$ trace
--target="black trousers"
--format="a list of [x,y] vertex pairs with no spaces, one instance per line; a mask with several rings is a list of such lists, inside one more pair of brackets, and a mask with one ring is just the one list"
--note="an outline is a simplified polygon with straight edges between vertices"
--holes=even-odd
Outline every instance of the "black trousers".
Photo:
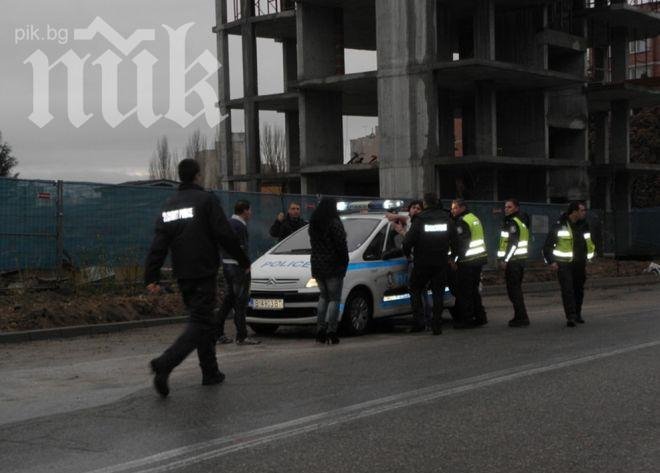
[[426,296],[426,292],[429,282],[432,291],[433,303],[433,316],[432,323],[434,327],[440,327],[443,308],[444,291],[447,284],[447,266],[425,266],[415,262],[413,266],[410,282],[411,302],[415,325],[419,327],[425,327],[424,305],[423,300]]
[[523,261],[516,261],[514,260],[507,263],[505,271],[505,276],[507,292],[509,299],[513,305],[514,311],[514,319],[519,320],[528,320],[528,315],[526,310],[522,288],[522,283],[524,275],[524,271],[525,265]]
[[215,347],[217,335],[217,323],[214,319],[214,309],[216,304],[217,276],[212,276],[207,278],[193,279],[180,279],[178,283],[186,309],[189,315],[189,319],[183,332],[175,341],[155,362],[159,370],[170,372],[184,360],[193,350],[197,350],[200,367],[204,375],[212,375],[218,371]]
[[586,261],[576,261],[569,263],[559,263],[558,276],[560,287],[563,306],[567,320],[581,318],[581,314],[584,295],[584,287],[586,280]]
[[483,306],[479,288],[481,277],[482,265],[472,265],[464,263],[459,263],[456,272],[456,291],[455,295],[456,299],[456,307],[460,323],[470,324],[475,323],[482,324],[487,322],[486,312]]
[[220,335],[224,335],[224,324],[229,313],[234,309],[234,315],[233,319],[236,327],[236,336],[237,340],[242,341],[247,337],[246,312],[249,299],[251,278],[250,273],[246,273],[244,268],[237,265],[223,265],[223,273],[225,281],[225,294],[220,313],[219,325]]

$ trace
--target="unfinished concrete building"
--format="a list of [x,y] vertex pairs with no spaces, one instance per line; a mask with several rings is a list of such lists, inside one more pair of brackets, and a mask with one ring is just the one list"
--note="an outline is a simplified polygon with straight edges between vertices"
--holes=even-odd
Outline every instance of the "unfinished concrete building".
[[[660,17],[639,0],[461,0],[233,0],[233,17],[228,17],[228,0],[216,0],[218,51],[222,65],[229,65],[228,35],[241,35],[244,97],[231,100],[229,94],[229,67],[223,67],[220,76],[220,107],[223,114],[236,109],[244,110],[246,174],[233,174],[230,119],[222,122],[219,142],[223,179],[228,189],[258,190],[261,181],[274,178],[261,173],[259,146],[259,110],[271,110],[285,113],[288,172],[276,177],[288,183],[287,190],[296,192],[413,197],[434,189],[444,198],[459,196],[471,199],[498,200],[513,195],[524,201],[555,202],[592,197],[603,209],[629,204],[630,173],[657,172],[657,165],[630,164],[628,131],[631,108],[655,104],[657,93],[647,78],[629,81],[626,74],[629,41],[660,35]],[[344,164],[342,117],[353,115],[378,117],[380,150],[377,163]],[[283,44],[284,90],[279,94],[259,95],[257,84],[257,37],[271,38]],[[345,74],[344,53],[347,48],[377,52],[377,70]],[[590,112],[595,120],[592,140],[594,163],[589,161]]]

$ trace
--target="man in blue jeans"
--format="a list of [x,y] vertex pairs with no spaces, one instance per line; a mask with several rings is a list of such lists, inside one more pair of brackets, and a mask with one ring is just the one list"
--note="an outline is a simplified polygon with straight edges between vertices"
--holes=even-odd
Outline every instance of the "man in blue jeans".
[[[236,328],[236,345],[256,345],[262,343],[247,336],[246,311],[249,299],[251,277],[249,272],[245,272],[231,256],[223,254],[223,273],[225,281],[225,297],[220,311],[218,343],[222,344],[233,343],[232,339],[224,334],[225,321],[230,311],[234,309],[234,321]],[[238,238],[241,247],[245,253],[249,255],[249,239],[247,224],[251,217],[251,210],[250,203],[245,200],[240,200],[235,203],[234,214],[229,220],[230,226]]]

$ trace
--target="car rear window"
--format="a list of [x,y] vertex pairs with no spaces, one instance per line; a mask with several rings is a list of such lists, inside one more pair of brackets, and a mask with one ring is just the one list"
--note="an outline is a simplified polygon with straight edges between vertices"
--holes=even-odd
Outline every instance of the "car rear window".
[[[376,219],[358,218],[352,218],[348,219],[341,219],[347,234],[347,241],[348,251],[351,252],[359,248],[372,233],[380,221]],[[301,229],[286,239],[273,250],[272,254],[311,254],[311,246],[308,233],[308,225]]]

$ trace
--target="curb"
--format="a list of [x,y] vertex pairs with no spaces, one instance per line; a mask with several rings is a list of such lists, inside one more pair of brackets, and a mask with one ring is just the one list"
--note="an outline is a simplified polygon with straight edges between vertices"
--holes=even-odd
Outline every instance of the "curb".
[[81,325],[66,327],[4,333],[0,333],[0,344],[10,343],[14,343],[61,338],[66,338],[90,335],[113,333],[138,328],[143,328],[180,323],[184,322],[189,318],[184,316],[150,319],[124,322],[87,325]]
[[[0,333],[0,345],[4,344],[63,338],[112,333],[138,328],[144,328],[181,323],[185,322],[189,318],[185,316],[140,320],[124,322],[74,326],[27,331]],[[622,286],[650,285],[660,283],[660,278],[653,275],[641,275],[643,276],[616,277],[587,280],[586,288],[592,289]],[[523,289],[525,293],[535,293],[559,290],[557,281],[548,281],[544,282],[535,282],[524,284]],[[482,295],[489,296],[506,295],[506,285],[483,286]]]
[[[660,277],[650,274],[648,275],[602,278],[594,279],[587,279],[585,286],[586,289],[597,289],[624,286],[650,285],[660,283]],[[554,281],[534,282],[522,284],[524,293],[536,293],[550,291],[559,291],[558,283],[555,279]],[[483,286],[482,295],[486,296],[507,295],[506,285],[496,285],[492,286]]]

